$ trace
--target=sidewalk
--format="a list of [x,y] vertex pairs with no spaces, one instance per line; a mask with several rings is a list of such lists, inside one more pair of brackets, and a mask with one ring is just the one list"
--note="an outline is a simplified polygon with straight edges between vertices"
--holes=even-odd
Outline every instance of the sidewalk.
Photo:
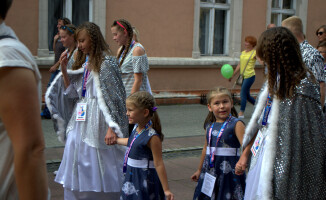
[[[165,136],[163,143],[163,156],[165,165],[167,172],[170,189],[175,194],[175,198],[181,200],[187,200],[192,198],[196,183],[191,181],[190,177],[197,169],[200,158],[201,150],[203,146],[205,138],[204,130],[202,126],[208,112],[207,107],[199,104],[190,104],[186,105],[175,105],[159,106],[158,111]],[[57,169],[60,163],[62,157],[64,146],[57,139],[53,129],[52,120],[42,120],[43,129],[45,136],[46,146],[45,155],[48,165],[48,178],[52,196],[51,200],[59,200],[63,199],[63,189],[61,185],[54,182],[54,178],[53,171]],[[247,124],[250,118],[253,108],[252,104],[247,104],[244,122]],[[238,111],[240,106],[235,106]]]

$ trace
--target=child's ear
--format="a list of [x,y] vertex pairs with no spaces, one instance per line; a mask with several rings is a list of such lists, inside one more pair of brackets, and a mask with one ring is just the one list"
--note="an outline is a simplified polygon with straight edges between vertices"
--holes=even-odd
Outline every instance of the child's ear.
[[207,104],[208,109],[211,113],[212,111],[210,104]]
[[144,109],[144,116],[147,117],[149,116],[149,109]]

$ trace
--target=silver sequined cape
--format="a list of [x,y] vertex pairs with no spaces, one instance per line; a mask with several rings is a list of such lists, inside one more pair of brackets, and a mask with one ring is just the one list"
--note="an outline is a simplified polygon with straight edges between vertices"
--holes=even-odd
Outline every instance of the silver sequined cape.
[[[98,93],[97,98],[99,106],[105,117],[105,120],[108,126],[111,127],[118,137],[128,137],[128,121],[126,115],[126,108],[125,104],[126,94],[121,78],[121,74],[115,58],[111,56],[106,56],[104,61],[102,63],[99,73],[92,71],[94,78],[94,82],[97,88]],[[72,115],[76,103],[78,99],[71,99],[64,96],[65,88],[61,71],[56,77],[49,88],[47,90],[45,97],[46,103],[51,113],[52,119],[54,123],[54,129],[58,135],[58,139],[62,142],[65,142],[66,138],[66,131],[67,125]],[[83,68],[76,70],[67,70],[71,84],[80,84],[82,78],[84,69]]]
[[[281,101],[274,97],[270,116],[269,133],[266,137],[265,144],[265,151],[261,168],[262,186],[262,199],[326,199],[326,149],[325,120],[322,114],[320,100],[319,85],[306,77],[300,83],[295,90],[295,95],[290,99],[286,99]],[[247,146],[259,128],[258,121],[264,109],[268,94],[267,83],[260,94],[252,117],[246,129],[243,144],[243,148]]]

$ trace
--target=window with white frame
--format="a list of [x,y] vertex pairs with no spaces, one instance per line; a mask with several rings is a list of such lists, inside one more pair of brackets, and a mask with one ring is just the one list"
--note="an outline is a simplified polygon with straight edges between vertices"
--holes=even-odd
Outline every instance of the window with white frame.
[[296,1],[297,0],[272,0],[271,11],[271,23],[275,24],[277,26],[281,26],[281,22],[285,19],[291,16],[295,15]]
[[57,19],[65,17],[71,20],[74,25],[77,26],[81,24],[86,21],[92,21],[93,11],[93,0],[48,0],[48,42],[49,50],[52,51],[53,49],[52,44],[53,46],[53,39],[55,34],[57,34]]
[[230,15],[230,0],[200,0],[200,10],[199,33],[199,47],[201,55],[224,55],[228,54],[228,38]]

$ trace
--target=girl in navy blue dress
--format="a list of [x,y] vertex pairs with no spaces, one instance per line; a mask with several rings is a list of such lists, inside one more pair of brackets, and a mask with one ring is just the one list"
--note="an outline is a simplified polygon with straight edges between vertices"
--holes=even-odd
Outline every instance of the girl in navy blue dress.
[[126,145],[128,148],[125,155],[124,164],[125,179],[122,187],[120,199],[135,200],[162,200],[166,198],[168,200],[173,200],[174,196],[169,189],[165,167],[162,158],[162,145],[163,135],[161,132],[161,124],[156,110],[155,101],[152,95],[144,91],[140,91],[132,94],[126,99],[127,114],[130,124],[136,124],[129,138],[118,138],[117,143],[121,145]]
[[241,157],[240,156],[240,148],[244,133],[245,127],[242,121],[231,115],[231,109],[235,116],[236,116],[230,92],[225,88],[219,87],[209,92],[207,97],[209,113],[205,121],[204,126],[206,133],[206,138],[200,162],[198,169],[191,177],[192,180],[198,182],[193,199],[196,200],[206,200],[243,199],[245,188],[245,175],[243,174],[246,168],[247,162],[247,156],[250,152],[250,148],[245,148]]

